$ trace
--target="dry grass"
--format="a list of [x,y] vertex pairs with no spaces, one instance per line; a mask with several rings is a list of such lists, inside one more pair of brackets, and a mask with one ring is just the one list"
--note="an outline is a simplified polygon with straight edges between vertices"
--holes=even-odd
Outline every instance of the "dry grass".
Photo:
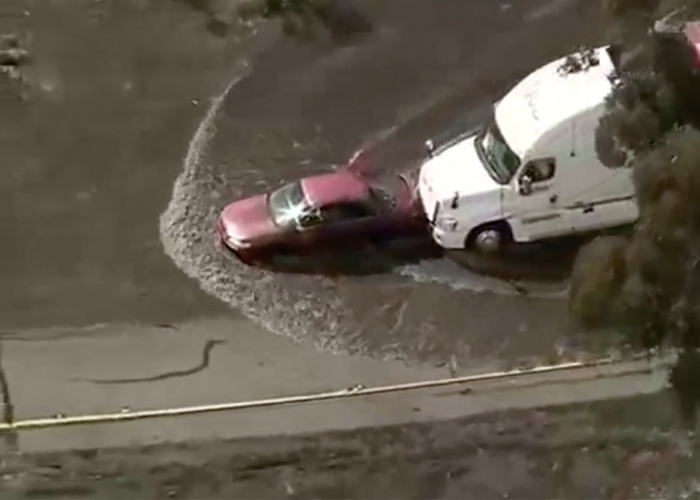
[[653,489],[676,487],[689,471],[696,470],[694,462],[680,459],[673,439],[676,420],[673,406],[665,393],[631,399],[538,410],[504,412],[448,422],[408,425],[295,437],[273,437],[223,442],[160,445],[143,448],[80,451],[25,456],[22,467],[4,471],[6,492],[18,498],[94,498],[101,496],[128,498],[490,498],[605,498],[635,484],[642,497]]

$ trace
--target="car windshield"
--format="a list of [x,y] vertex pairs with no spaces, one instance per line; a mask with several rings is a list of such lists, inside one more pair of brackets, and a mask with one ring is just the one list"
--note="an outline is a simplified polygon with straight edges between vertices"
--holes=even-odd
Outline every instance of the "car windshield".
[[269,195],[268,199],[268,203],[271,216],[275,224],[283,227],[291,225],[298,225],[300,217],[309,211],[310,206],[305,196],[300,182],[296,182],[286,184]]
[[520,158],[512,150],[504,139],[498,127],[494,118],[492,118],[489,123],[478,136],[476,142],[477,150],[486,169],[493,179],[500,184],[507,184],[515,174],[521,162]]

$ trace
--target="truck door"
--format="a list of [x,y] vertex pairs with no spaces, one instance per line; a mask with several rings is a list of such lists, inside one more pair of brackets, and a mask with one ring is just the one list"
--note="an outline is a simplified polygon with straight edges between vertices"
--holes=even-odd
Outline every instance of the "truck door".
[[570,210],[574,224],[574,230],[581,233],[586,232],[591,232],[608,228],[612,228],[634,223],[637,219],[639,215],[635,197],[632,195],[629,196],[601,201],[588,203],[582,203],[572,206]]
[[[598,177],[598,183],[589,186],[583,185],[579,186],[580,192],[569,198],[567,205],[575,232],[588,232],[634,223],[638,217],[638,211],[632,183],[630,170],[624,168],[610,170],[598,165],[603,174]],[[590,177],[594,177],[596,168],[589,167]]]
[[517,180],[518,192],[514,194],[517,198],[514,203],[512,223],[516,239],[523,241],[533,241],[549,237],[567,234],[572,231],[572,226],[556,189],[557,184],[556,180],[557,166],[556,158],[549,158],[530,160],[521,171]]

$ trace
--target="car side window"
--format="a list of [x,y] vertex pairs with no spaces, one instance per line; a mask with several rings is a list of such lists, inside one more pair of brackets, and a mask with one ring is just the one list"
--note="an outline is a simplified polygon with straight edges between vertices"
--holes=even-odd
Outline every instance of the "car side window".
[[321,214],[318,210],[311,210],[313,211],[308,211],[299,216],[298,221],[298,227],[304,229],[308,229],[320,225],[323,221]]
[[321,212],[323,220],[330,223],[336,222],[347,221],[355,219],[367,217],[373,215],[369,208],[359,203],[339,203],[323,208]]
[[530,161],[523,171],[522,177],[528,177],[532,183],[544,182],[550,180],[554,177],[556,169],[556,161],[552,158],[547,158]]

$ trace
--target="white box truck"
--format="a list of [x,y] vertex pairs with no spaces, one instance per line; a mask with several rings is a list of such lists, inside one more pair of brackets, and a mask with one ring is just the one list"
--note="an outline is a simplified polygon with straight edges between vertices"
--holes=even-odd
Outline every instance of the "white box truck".
[[609,46],[582,51],[549,63],[527,76],[495,104],[489,122],[470,132],[463,133],[441,145],[427,140],[428,157],[420,168],[418,191],[435,241],[445,249],[477,248],[484,251],[497,251],[510,242],[528,242],[633,223],[639,216],[630,168],[607,168],[596,158],[595,133],[600,117],[605,113],[605,102],[618,80],[614,52]]

